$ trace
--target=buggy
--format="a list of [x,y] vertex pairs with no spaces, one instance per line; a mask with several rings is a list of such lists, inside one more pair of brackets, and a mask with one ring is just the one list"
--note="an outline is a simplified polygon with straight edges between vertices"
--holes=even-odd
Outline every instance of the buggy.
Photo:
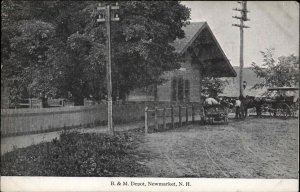
[[267,93],[267,97],[263,98],[263,101],[261,106],[262,112],[269,113],[270,116],[284,117],[284,118],[297,116],[297,112],[299,111],[299,88],[295,87],[275,87],[273,88],[269,88]]
[[204,111],[204,122],[210,124],[212,124],[216,122],[217,121],[224,121],[224,123],[228,124],[228,112],[227,107],[226,107],[222,105],[218,104],[219,105],[206,105],[203,107]]

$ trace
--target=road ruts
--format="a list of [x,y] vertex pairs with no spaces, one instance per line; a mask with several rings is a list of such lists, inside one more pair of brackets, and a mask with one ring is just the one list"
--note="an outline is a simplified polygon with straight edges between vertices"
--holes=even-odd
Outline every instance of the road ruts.
[[226,171],[224,171],[223,165],[221,165],[217,163],[216,162],[210,154],[210,149],[209,151],[208,146],[210,135],[208,131],[207,134],[207,135],[205,143],[205,150],[208,157],[211,161],[215,167],[216,169],[220,170],[224,177],[228,178],[229,176],[230,178],[230,174],[226,173]]
[[147,142],[144,143],[144,148],[148,149],[149,158],[148,163],[154,172],[152,176],[159,177],[190,177],[188,176],[203,178],[264,178],[268,179],[287,178],[292,179],[297,177],[297,165],[298,157],[296,157],[298,136],[295,136],[298,129],[294,127],[298,124],[294,121],[271,120],[267,123],[265,119],[251,119],[249,120],[232,122],[228,125],[192,125],[185,127],[158,133],[154,133],[147,136]]
[[[289,178],[293,177],[286,171],[285,171],[277,166],[275,161],[269,160],[268,160],[263,157],[256,152],[251,149],[249,145],[247,145],[244,136],[240,134],[241,141],[242,145],[242,147],[244,150],[249,152],[249,157],[257,160],[259,160],[255,162],[259,163],[259,162],[264,165],[263,166],[264,168],[269,167],[268,171],[269,170],[272,170],[272,175],[277,175],[282,177],[286,176]],[[264,153],[266,153],[269,151],[266,151],[267,147],[264,147]],[[261,145],[260,147],[262,147]],[[258,149],[257,147],[256,149]]]

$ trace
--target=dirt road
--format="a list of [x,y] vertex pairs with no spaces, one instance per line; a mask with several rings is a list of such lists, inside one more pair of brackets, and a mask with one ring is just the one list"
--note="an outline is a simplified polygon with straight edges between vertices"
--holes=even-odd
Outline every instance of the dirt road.
[[250,118],[244,121],[230,121],[228,125],[191,125],[178,129],[163,132],[148,134],[145,139],[141,144],[139,150],[144,156],[143,161],[151,170],[151,177],[197,177],[220,178],[289,178],[287,179],[297,178],[298,174],[298,119],[285,120],[272,118],[263,119]]

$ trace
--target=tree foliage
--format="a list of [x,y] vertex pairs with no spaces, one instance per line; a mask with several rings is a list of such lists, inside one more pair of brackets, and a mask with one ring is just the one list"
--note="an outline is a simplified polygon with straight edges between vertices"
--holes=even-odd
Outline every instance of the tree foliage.
[[261,65],[255,64],[257,63],[252,63],[252,70],[256,73],[257,77],[258,77],[264,80],[263,81],[254,85],[252,88],[255,89],[266,87],[291,87],[295,86],[298,81],[299,83],[299,57],[293,56],[295,55],[286,56],[282,56],[278,58],[278,61],[275,61],[274,56],[274,49],[268,49],[264,52],[262,51],[261,53],[263,57],[263,61]]
[[[90,97],[100,100],[106,97],[106,79],[105,74],[106,52],[106,27],[104,23],[97,23],[96,19],[99,14],[97,10],[98,2],[90,1],[14,1],[9,0],[1,2],[2,16],[2,35],[1,39],[2,53],[1,59],[2,63],[1,75],[6,79],[15,79],[10,89],[18,97],[26,97],[20,89],[28,90],[32,96],[41,96],[65,97],[69,94],[77,106],[83,104],[83,98]],[[111,28],[113,52],[112,74],[113,84],[113,96],[123,98],[133,89],[161,82],[161,74],[165,71],[174,69],[179,67],[178,57],[170,43],[176,39],[184,37],[182,26],[186,25],[189,18],[190,10],[176,1],[143,2],[135,1],[120,2],[120,8],[119,12],[120,22],[112,22]]]
[[224,92],[223,91],[226,85],[228,85],[228,81],[227,80],[223,80],[219,78],[211,77],[204,77],[202,80],[202,87],[203,91],[205,94],[215,98],[220,94]]
[[[54,74],[50,72],[52,66],[48,66],[46,62],[46,53],[50,44],[51,39],[54,33],[54,26],[48,23],[42,21],[36,20],[32,20],[28,21],[20,21],[16,27],[15,30],[16,35],[12,37],[9,41],[9,50],[10,54],[7,60],[3,62],[4,67],[1,70],[3,77],[9,77],[13,79],[10,86],[13,87],[10,97],[12,101],[16,101],[22,97],[27,97],[37,92],[44,95],[44,92],[52,92],[54,88],[50,86]],[[24,89],[25,87],[29,87],[31,94]]]

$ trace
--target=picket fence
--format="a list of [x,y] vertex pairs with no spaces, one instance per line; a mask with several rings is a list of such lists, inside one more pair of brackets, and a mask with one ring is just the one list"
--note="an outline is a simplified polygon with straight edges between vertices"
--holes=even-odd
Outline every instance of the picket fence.
[[[107,105],[103,103],[101,104],[86,106],[73,106],[49,108],[36,108],[14,109],[1,109],[1,137],[27,134],[44,132],[48,132],[70,128],[83,127],[93,127],[99,125],[107,125]],[[113,120],[115,124],[119,124],[138,121],[144,121],[145,117],[145,106],[150,110],[156,107],[165,107],[178,106],[178,103],[164,102],[123,102],[125,103],[113,104]],[[178,111],[175,107],[173,115],[178,116]],[[148,118],[151,122],[151,118],[155,115],[148,115]],[[194,105],[198,103],[189,103]]]
[[[89,127],[97,125],[105,125],[107,121],[107,105],[103,104],[99,104],[92,106],[71,106],[67,107],[47,108],[25,109],[1,109],[1,135],[2,137],[14,135],[19,135],[31,133],[47,132],[61,129],[66,128],[85,127]],[[143,120],[144,110],[144,104],[123,104],[119,105],[113,105],[113,118],[115,123],[123,123],[135,121],[139,120]]]

